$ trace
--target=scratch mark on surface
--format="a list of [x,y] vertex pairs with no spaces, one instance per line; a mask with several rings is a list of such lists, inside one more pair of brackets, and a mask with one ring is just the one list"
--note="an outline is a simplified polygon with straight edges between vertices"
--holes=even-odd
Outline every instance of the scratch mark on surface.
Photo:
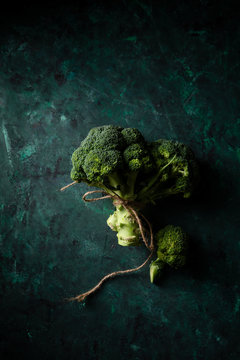
[[165,113],[165,117],[167,120],[169,127],[171,131],[171,132],[175,134],[175,132],[173,128],[172,122],[169,116],[171,114],[169,113],[168,112],[164,104],[163,106],[164,112]]
[[2,126],[2,130],[4,138],[6,148],[8,156],[10,166],[13,168],[13,165],[11,155],[11,141],[9,137],[7,129],[4,124],[3,122]]
[[184,102],[184,105],[186,105],[190,102],[192,98],[195,94],[197,92],[193,91],[192,92],[189,96],[188,96]]
[[89,84],[85,81],[81,79],[78,79],[78,82],[82,83],[82,84],[98,93],[98,94],[102,95],[106,97],[109,97],[109,95],[102,91],[100,91],[91,85]]

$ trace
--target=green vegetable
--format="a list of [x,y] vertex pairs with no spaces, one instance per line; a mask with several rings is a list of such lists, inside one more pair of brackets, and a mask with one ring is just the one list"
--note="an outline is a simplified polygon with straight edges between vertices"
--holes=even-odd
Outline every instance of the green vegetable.
[[[176,141],[162,139],[152,142],[147,142],[139,131],[133,128],[123,128],[118,126],[108,125],[92,128],[89,133],[72,155],[72,161],[73,167],[71,173],[71,177],[74,181],[87,183],[88,185],[100,188],[105,192],[113,196],[116,194],[122,199],[130,201],[135,210],[143,209],[147,203],[155,203],[155,201],[172,195],[180,195],[186,198],[190,196],[195,185],[197,177],[197,168],[195,159],[193,154],[189,147]],[[107,223],[111,229],[117,232],[118,242],[121,246],[139,245],[140,235],[137,223],[130,214],[127,209],[120,204],[115,203],[116,211],[108,218]]]
[[151,263],[150,268],[150,279],[151,283],[153,283],[157,281],[161,275],[162,273],[163,268],[165,267],[165,263],[160,260],[161,259],[157,259]]
[[122,205],[118,205],[116,206],[117,210],[108,218],[107,223],[112,230],[117,232],[118,242],[118,244],[123,246],[138,245],[140,244],[140,232],[138,224],[136,222],[130,214],[127,209],[125,209]]
[[159,231],[156,235],[157,247],[157,259],[151,263],[150,268],[150,280],[152,283],[157,281],[161,275],[166,264],[173,268],[177,269],[185,265],[186,261],[187,243],[187,236],[185,232],[178,226],[169,225]]

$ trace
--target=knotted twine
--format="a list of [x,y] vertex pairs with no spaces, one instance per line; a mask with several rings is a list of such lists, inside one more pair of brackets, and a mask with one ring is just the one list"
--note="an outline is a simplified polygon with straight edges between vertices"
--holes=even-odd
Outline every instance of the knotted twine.
[[[149,221],[141,213],[141,216],[147,224],[149,229],[150,237],[150,241],[149,244],[144,233],[142,222],[139,217],[139,216],[132,206],[135,203],[132,201],[123,199],[119,195],[112,191],[114,195],[109,194],[101,190],[92,190],[94,191],[89,191],[85,193],[82,197],[83,201],[88,202],[92,202],[110,198],[113,200],[113,205],[122,205],[129,213],[132,217],[137,223],[144,243],[147,248],[150,252],[150,253],[146,260],[138,267],[125,270],[121,270],[110,273],[103,277],[93,288],[86,292],[81,294],[74,297],[68,298],[65,300],[70,301],[76,301],[80,302],[85,300],[87,296],[88,296],[98,290],[106,280],[114,277],[118,275],[125,274],[137,271],[146,265],[151,258],[154,252],[154,248],[153,235],[152,227]],[[94,194],[99,193],[105,194],[103,196],[94,198],[87,199],[88,195]],[[74,182],[60,189],[62,191],[71,186],[77,183],[75,180]]]

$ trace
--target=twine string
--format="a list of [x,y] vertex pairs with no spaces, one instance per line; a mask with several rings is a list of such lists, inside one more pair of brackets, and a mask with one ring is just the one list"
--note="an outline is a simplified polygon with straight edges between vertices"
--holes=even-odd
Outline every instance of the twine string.
[[73,185],[77,184],[77,181],[75,181],[61,188],[60,191],[63,191],[69,187]]
[[[142,264],[137,267],[129,269],[123,270],[115,271],[104,276],[93,288],[86,292],[76,296],[65,299],[68,301],[76,301],[80,302],[85,300],[87,296],[88,296],[98,290],[106,280],[114,277],[118,275],[125,274],[137,271],[146,265],[153,255],[154,249],[153,234],[152,227],[149,221],[141,214],[141,216],[147,224],[149,229],[150,237],[150,242],[149,244],[144,233],[142,222],[139,217],[136,211],[131,205],[133,201],[123,199],[113,191],[112,191],[114,195],[108,194],[101,190],[92,190],[94,191],[89,191],[85,193],[82,197],[83,201],[88,202],[92,202],[101,200],[109,198],[113,199],[114,205],[121,205],[129,212],[132,217],[137,223],[145,246],[149,249],[150,253],[146,260]],[[88,196],[97,193],[107,194],[100,197],[91,198],[87,198]],[[60,189],[62,191],[68,187],[75,184],[75,182]]]

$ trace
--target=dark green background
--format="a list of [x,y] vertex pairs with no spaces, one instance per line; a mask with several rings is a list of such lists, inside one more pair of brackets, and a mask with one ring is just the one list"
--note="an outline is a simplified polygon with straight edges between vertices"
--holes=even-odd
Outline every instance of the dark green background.
[[[1,221],[0,252],[1,267],[0,346],[1,359],[78,359],[186,360],[239,359],[240,307],[239,263],[240,247],[239,223],[240,147],[240,29],[238,12],[228,2],[206,1],[126,1],[89,1],[79,7],[78,2],[53,4],[45,8],[40,4],[25,2],[15,8],[11,5],[1,13],[0,54],[0,113],[1,191],[0,199]],[[182,226],[191,236],[190,256],[186,269],[166,275],[160,286],[150,285],[148,266],[137,273],[110,281],[85,303],[64,303],[63,299],[89,289],[107,272],[139,265],[148,254],[144,248],[124,248],[117,245],[116,236],[106,225],[106,220],[112,209],[110,200],[85,205],[80,198],[88,188],[83,185],[77,185],[62,193],[57,190],[70,181],[70,155],[92,127],[104,124],[115,124],[127,127],[137,127],[149,141],[161,138],[177,139],[191,146],[199,160],[202,178],[197,194],[191,200],[162,202],[154,209],[152,220],[155,225],[171,223]]]

